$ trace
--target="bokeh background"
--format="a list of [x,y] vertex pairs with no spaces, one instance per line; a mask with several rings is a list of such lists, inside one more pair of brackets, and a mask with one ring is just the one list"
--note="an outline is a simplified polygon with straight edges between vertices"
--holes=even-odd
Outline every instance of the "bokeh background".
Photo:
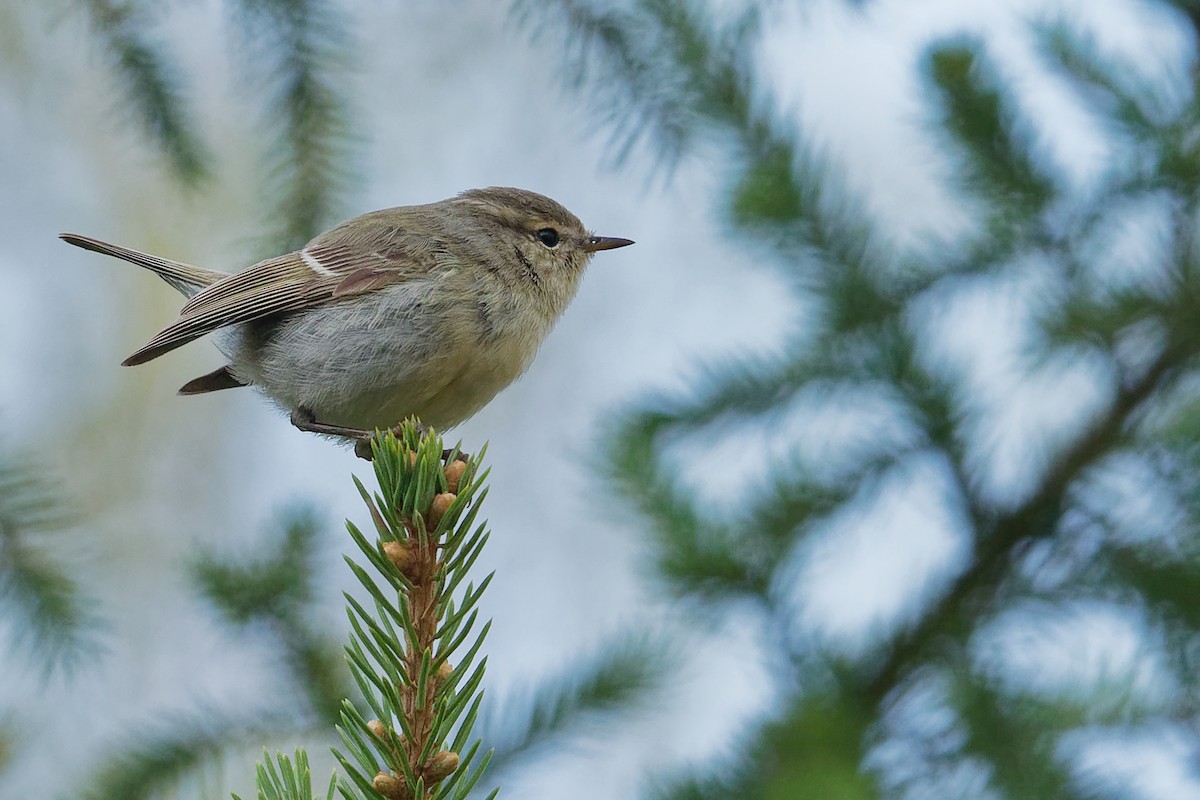
[[[69,248],[54,237],[70,230],[214,268],[236,269],[365,210],[442,199],[466,188],[512,184],[554,196],[600,234],[634,238],[638,246],[597,256],[575,301],[524,378],[452,434],[471,452],[488,442],[492,539],[477,570],[497,573],[484,603],[491,618],[484,740],[500,754],[489,779],[506,797],[1035,798],[1200,798],[1196,670],[1200,575],[1196,544],[1200,253],[1194,241],[1200,175],[1196,5],[1189,0],[873,0],[367,3],[272,0],[153,2],[0,2],[0,707],[0,798],[253,796],[253,762],[265,748],[309,747],[322,773],[332,768],[326,689],[338,688],[346,520],[366,517],[350,476],[369,472],[351,453],[299,432],[250,390],[179,399],[176,387],[222,362],[205,341],[133,370],[118,365],[178,310],[175,292],[135,267]],[[258,564],[302,545],[303,600],[283,616],[230,610],[204,581],[204,564]]]

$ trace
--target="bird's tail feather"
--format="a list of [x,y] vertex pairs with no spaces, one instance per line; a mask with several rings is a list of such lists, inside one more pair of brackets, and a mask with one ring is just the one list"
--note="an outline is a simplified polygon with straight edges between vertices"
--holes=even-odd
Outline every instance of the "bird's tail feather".
[[116,257],[143,267],[155,273],[170,285],[189,298],[204,288],[228,276],[227,273],[206,269],[175,261],[76,234],[62,233],[59,238],[70,244],[99,253]]

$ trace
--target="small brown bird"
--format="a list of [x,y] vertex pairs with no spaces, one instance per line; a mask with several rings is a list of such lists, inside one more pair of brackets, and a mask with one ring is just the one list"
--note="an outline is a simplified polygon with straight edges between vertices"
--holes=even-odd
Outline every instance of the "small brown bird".
[[630,245],[632,240],[591,235],[571,212],[546,196],[518,189],[497,187],[468,191],[442,202],[380,210],[352,219],[316,237],[302,249],[266,260],[233,274],[204,269],[73,234],[60,236],[67,243],[122,259],[151,270],[189,298],[176,320],[123,362],[138,365],[215,330],[217,344],[230,363],[182,386],[180,394],[195,394],[253,384],[290,414],[293,424],[304,430],[366,441],[375,429],[392,427],[411,415],[442,430],[469,418],[526,370],[540,345],[575,293],[584,268],[595,252]]

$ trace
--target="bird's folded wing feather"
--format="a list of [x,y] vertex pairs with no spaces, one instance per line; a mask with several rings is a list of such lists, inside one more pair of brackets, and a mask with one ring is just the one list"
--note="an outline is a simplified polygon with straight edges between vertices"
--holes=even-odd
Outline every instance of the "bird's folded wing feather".
[[264,261],[215,283],[197,294],[182,308],[179,318],[122,363],[129,366],[144,363],[216,329],[278,313],[301,310],[349,295],[360,294],[412,278],[420,269],[405,260],[396,260],[369,247],[336,241],[325,244],[317,240],[304,249]]

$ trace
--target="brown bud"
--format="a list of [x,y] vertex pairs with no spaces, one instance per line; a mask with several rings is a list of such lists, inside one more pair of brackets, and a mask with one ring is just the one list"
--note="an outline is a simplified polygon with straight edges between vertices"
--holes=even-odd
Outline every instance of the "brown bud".
[[429,530],[436,528],[456,498],[456,494],[449,492],[445,492],[435,496],[431,504],[427,517]]
[[379,772],[372,781],[375,790],[389,800],[412,800],[413,796],[404,780],[393,773]]
[[386,541],[381,545],[385,555],[399,571],[411,580],[415,580],[414,573],[416,565],[416,555],[411,547],[402,543],[394,541]]
[[466,471],[467,465],[464,461],[456,460],[445,467],[444,472],[449,492],[454,493],[458,493],[462,479]]
[[423,769],[422,773],[426,781],[431,784],[442,780],[454,773],[459,768],[460,758],[457,753],[450,751],[440,751],[429,760]]
[[386,727],[379,719],[373,719],[367,722],[367,727],[372,734],[378,739],[383,740],[387,738],[388,732]]
[[445,682],[450,676],[453,670],[453,666],[449,661],[445,661],[438,667],[437,676],[439,683]]
[[410,468],[415,467],[417,460],[417,453],[414,451],[406,451],[404,455],[405,461]]

